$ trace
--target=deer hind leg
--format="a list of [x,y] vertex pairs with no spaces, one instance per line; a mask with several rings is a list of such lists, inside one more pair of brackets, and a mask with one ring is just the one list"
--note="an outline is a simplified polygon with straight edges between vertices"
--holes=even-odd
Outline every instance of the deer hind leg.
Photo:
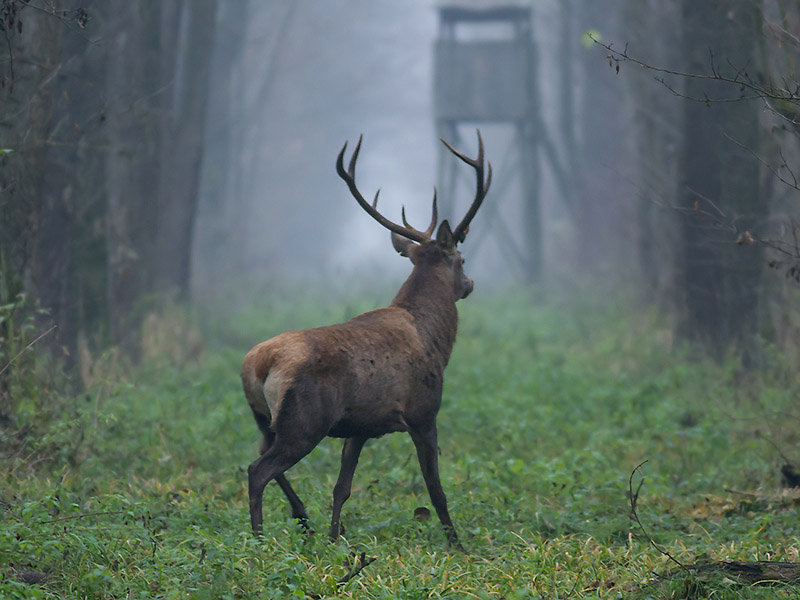
[[249,497],[251,523],[254,533],[260,534],[262,527],[262,502],[264,488],[272,479],[276,479],[314,449],[327,434],[331,421],[323,407],[325,402],[321,391],[311,382],[299,382],[293,387],[288,389],[284,394],[279,413],[274,422],[275,436],[266,452],[248,467]]
[[[273,479],[279,480],[285,471],[292,467],[311,451],[324,438],[324,433],[315,438],[305,437],[296,437],[292,435],[282,435],[278,432],[272,444],[267,451],[252,463],[248,468],[248,487],[251,524],[254,533],[260,534],[262,530],[262,504],[264,487]],[[283,481],[289,486],[284,477]],[[302,506],[301,502],[297,499],[298,503]]]
[[[308,518],[304,504],[294,491],[284,474],[275,475],[275,480],[278,484],[286,497],[291,507],[292,517],[296,519],[305,529],[308,529]],[[275,433],[270,430],[268,419],[263,415],[254,412],[255,419],[263,435],[263,444],[260,453],[262,455],[267,452],[274,442],[275,437]]]
[[341,466],[339,476],[333,492],[333,508],[330,532],[330,537],[332,541],[336,540],[340,533],[340,516],[343,505],[350,496],[353,477],[361,451],[367,439],[362,437],[353,437],[345,439],[342,452]]
[[438,468],[437,432],[435,424],[423,429],[410,429],[409,431],[416,448],[421,469],[432,503],[444,528],[449,544],[459,550],[464,551],[458,539],[456,531],[449,514],[446,497],[441,485]]

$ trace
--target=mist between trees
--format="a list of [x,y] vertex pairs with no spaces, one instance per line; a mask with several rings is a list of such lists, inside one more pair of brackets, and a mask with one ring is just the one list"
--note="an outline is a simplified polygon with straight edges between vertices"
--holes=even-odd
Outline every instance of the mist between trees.
[[[382,187],[382,208],[391,217],[405,204],[412,224],[425,221],[436,178],[442,180],[433,99],[438,86],[432,65],[438,15],[434,2],[348,2],[268,2],[241,0],[50,2],[1,0],[0,75],[0,367],[53,324],[58,327],[36,344],[70,368],[79,364],[82,347],[97,352],[111,345],[136,358],[144,319],[169,301],[197,303],[291,280],[312,283],[352,278],[399,281],[407,265],[395,257],[385,234],[361,213],[334,172],[334,159],[343,142],[366,134],[359,183],[365,191]],[[495,169],[496,185],[465,249],[477,286],[533,285],[545,296],[553,289],[620,294],[632,302],[657,304],[675,325],[675,335],[716,356],[738,350],[755,365],[763,341],[796,348],[797,335],[798,211],[800,12],[797,3],[784,0],[714,2],[574,0],[531,3],[531,97],[521,149],[514,145],[514,128],[499,122],[451,124],[452,141],[472,153],[475,125],[480,125]],[[452,219],[470,199],[469,190],[450,183]],[[481,39],[480,27],[471,24],[461,40]],[[13,407],[1,378],[2,411]],[[507,32],[494,25],[487,37],[501,40]]]

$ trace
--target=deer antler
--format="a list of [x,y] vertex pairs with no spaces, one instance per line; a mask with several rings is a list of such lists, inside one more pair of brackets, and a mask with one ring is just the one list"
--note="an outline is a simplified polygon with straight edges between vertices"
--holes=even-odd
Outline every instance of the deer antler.
[[434,194],[432,204],[432,218],[428,228],[423,232],[421,232],[412,227],[407,221],[405,216],[404,205],[401,209],[402,220],[405,227],[418,233],[425,236],[427,240],[430,239],[435,229],[438,220],[437,203],[437,191],[434,185]]
[[338,175],[346,182],[352,194],[359,204],[370,216],[387,229],[403,237],[422,244],[430,240],[436,225],[437,217],[437,201],[435,187],[434,194],[431,223],[426,231],[419,231],[408,224],[403,207],[402,212],[403,225],[392,222],[377,211],[377,203],[380,189],[378,189],[371,205],[366,201],[357,188],[355,180],[355,167],[363,136],[361,135],[349,163],[348,169],[346,172],[343,165],[344,155],[348,144],[345,143],[337,158],[336,167]]
[[456,243],[460,243],[464,241],[471,221],[477,212],[491,185],[492,173],[491,162],[488,163],[488,174],[484,185],[484,149],[480,131],[477,130],[479,149],[477,159],[471,159],[455,149],[445,140],[441,139],[442,143],[457,157],[464,162],[475,169],[477,178],[476,195],[466,215],[453,232]]

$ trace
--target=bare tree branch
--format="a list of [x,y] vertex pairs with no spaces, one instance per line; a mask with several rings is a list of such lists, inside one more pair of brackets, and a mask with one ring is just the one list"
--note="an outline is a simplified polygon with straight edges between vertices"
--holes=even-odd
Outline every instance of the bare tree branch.
[[640,481],[635,494],[632,485],[633,479],[636,473],[642,466],[648,462],[646,459],[632,470],[629,480],[629,497],[632,517],[638,525],[642,533],[654,548],[663,555],[668,558],[689,574],[689,569],[682,563],[675,558],[667,551],[658,545],[647,532],[641,522],[636,509],[640,491],[644,482],[644,478]]
[[18,353],[5,364],[0,370],[0,375],[2,375],[21,355],[36,343],[50,333],[55,329],[56,329],[57,325],[53,325],[47,330],[41,334],[29,343]]
[[711,74],[691,73],[652,65],[628,53],[627,44],[622,52],[614,48],[612,44],[606,44],[596,39],[589,33],[588,38],[607,51],[609,60],[616,64],[618,70],[619,64],[623,62],[630,62],[646,70],[687,79],[696,79],[721,82],[735,85],[742,89],[749,90],[753,94],[719,99],[701,98],[689,96],[674,88],[662,78],[655,78],[676,96],[707,104],[712,103],[736,102],[760,98],[777,101],[786,102],[795,105],[800,109],[800,82],[794,82],[794,89],[789,89],[788,81],[785,89],[762,85],[751,78],[743,67],[737,67],[729,63],[729,66],[735,70],[735,76],[725,75],[715,66],[713,52],[710,57]]

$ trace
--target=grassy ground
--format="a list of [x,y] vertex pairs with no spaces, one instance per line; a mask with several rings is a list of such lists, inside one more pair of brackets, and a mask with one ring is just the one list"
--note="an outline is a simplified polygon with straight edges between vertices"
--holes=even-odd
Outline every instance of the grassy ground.
[[[775,351],[765,350],[763,369],[742,374],[732,359],[725,367],[692,360],[673,346],[669,333],[653,315],[536,308],[520,294],[494,299],[476,297],[462,303],[459,337],[448,371],[439,421],[442,477],[456,525],[468,554],[449,551],[437,520],[415,521],[415,509],[430,505],[409,438],[399,433],[368,443],[342,516],[347,534],[335,545],[326,540],[331,491],[336,478],[341,440],[326,440],[288,475],[307,506],[316,535],[305,535],[290,518],[278,486],[268,485],[264,503],[265,538],[250,535],[246,495],[246,465],[257,455],[258,434],[240,390],[238,362],[252,344],[283,329],[327,324],[378,304],[367,301],[349,307],[273,301],[258,314],[209,327],[226,343],[212,345],[188,366],[169,366],[165,356],[123,377],[98,364],[89,393],[70,401],[58,422],[1,462],[0,598],[508,598],[799,598],[800,588],[784,584],[745,586],[725,577],[702,581],[681,573],[666,582],[654,582],[653,574],[680,569],[645,537],[630,517],[629,480],[634,467],[647,460],[632,482],[639,491],[637,512],[652,540],[683,564],[732,559],[798,561],[798,494],[780,487],[781,452],[798,458],[800,376]],[[340,584],[361,552],[376,559],[346,583]],[[47,409],[47,393],[17,408],[22,416]],[[45,579],[33,585],[19,580],[38,576]]]

